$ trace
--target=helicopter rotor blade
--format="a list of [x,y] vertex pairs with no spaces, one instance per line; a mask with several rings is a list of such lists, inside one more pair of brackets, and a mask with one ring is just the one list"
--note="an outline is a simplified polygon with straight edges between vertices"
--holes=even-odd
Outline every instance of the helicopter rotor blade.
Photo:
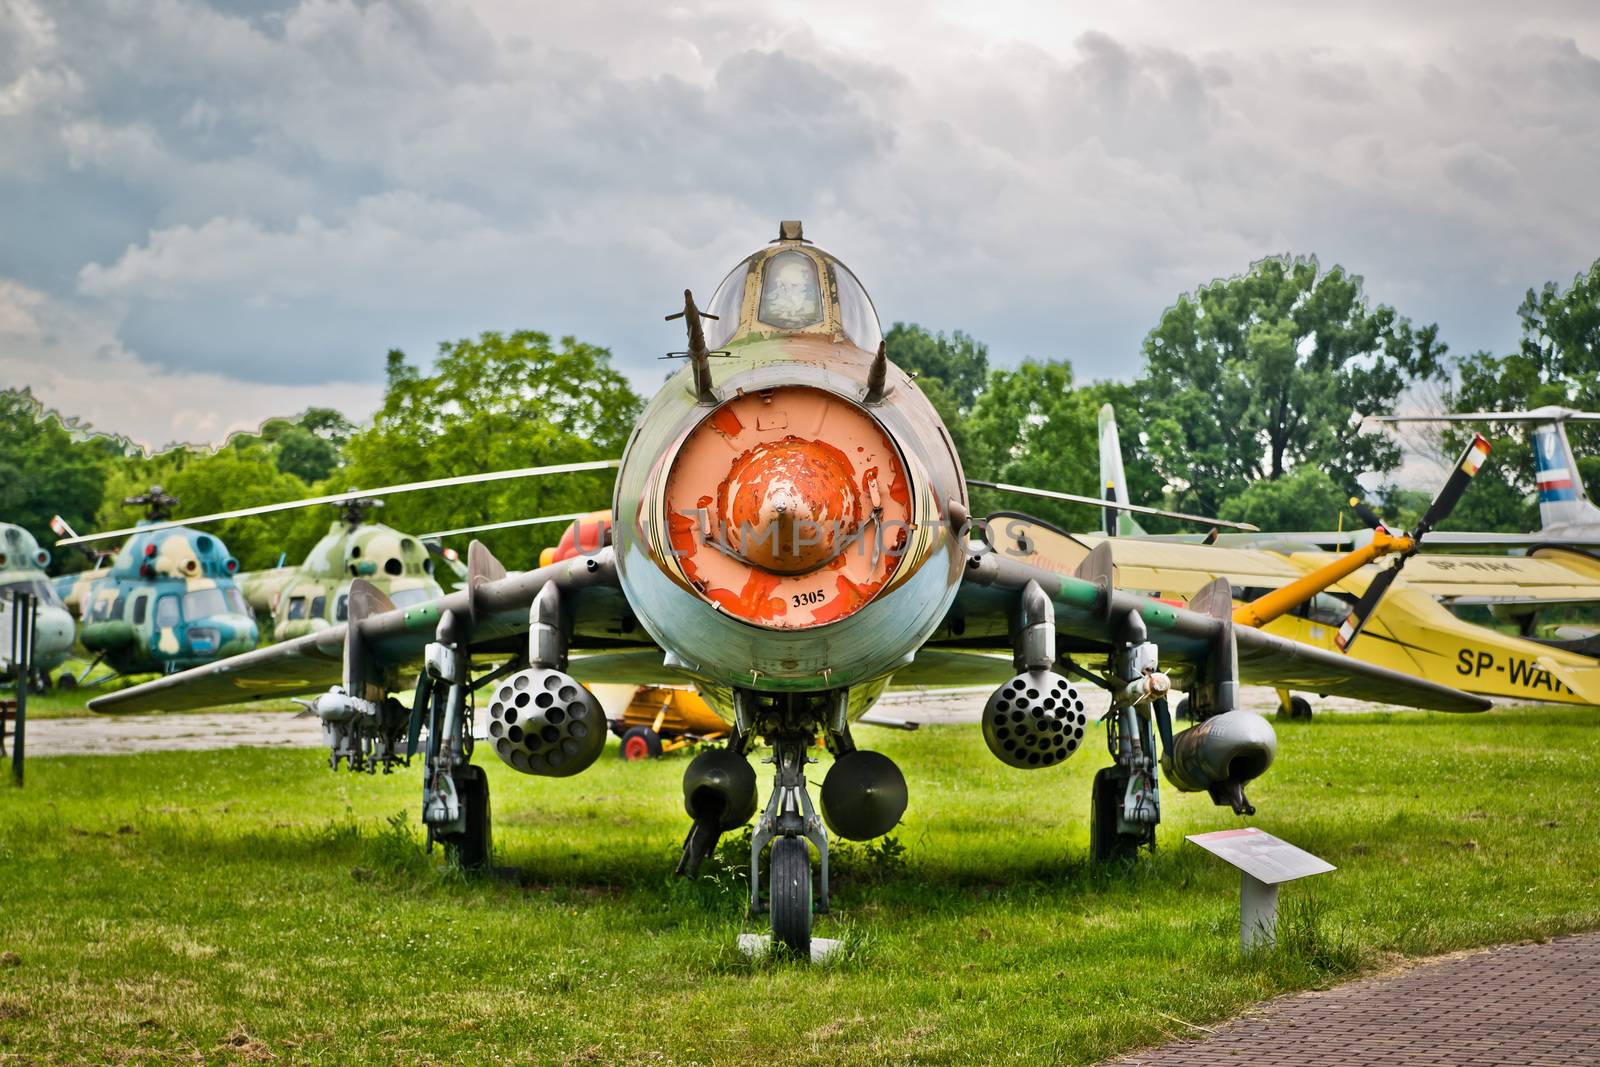
[[1259,527],[1251,524],[1230,521],[1096,498],[1004,483],[992,482],[968,478],[968,485],[1024,495],[1091,505],[1096,507],[1164,517],[1217,527],[1226,527],[1247,532],[1259,532]]
[[386,496],[409,492],[556,474],[612,469],[621,465],[618,459],[557,464],[442,478],[375,488],[355,490],[289,502],[283,502],[167,521],[73,537],[57,541],[57,545],[70,545],[122,537],[138,532],[151,532],[185,526],[272,513],[316,505],[338,503],[363,497]]
[[519,527],[584,519],[594,514],[598,508],[583,512],[519,519],[432,532],[418,535],[418,539],[424,541],[435,540],[450,536]]

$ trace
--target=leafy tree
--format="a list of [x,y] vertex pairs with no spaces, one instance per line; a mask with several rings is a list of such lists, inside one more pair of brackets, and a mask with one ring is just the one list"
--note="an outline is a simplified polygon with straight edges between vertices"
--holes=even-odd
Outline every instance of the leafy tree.
[[[182,447],[148,456],[128,457],[114,464],[108,473],[105,498],[94,527],[105,530],[132,525],[143,513],[122,503],[126,498],[139,495],[155,484],[181,501],[174,518],[299,499],[315,494],[312,487],[298,477],[280,470],[272,447],[255,435],[238,435],[219,450]],[[327,527],[331,511],[294,510],[209,524],[203,528],[217,535],[245,570],[275,566],[281,560],[298,564]],[[106,544],[106,551],[115,551],[115,544]]]
[[1247,274],[1213,282],[1179,298],[1163,315],[1144,343],[1147,367],[1138,383],[1144,402],[1155,415],[1147,427],[1151,461],[1185,506],[1210,514],[1254,481],[1279,478],[1296,465],[1324,470],[1337,483],[1349,483],[1362,471],[1390,471],[1399,465],[1399,449],[1384,436],[1356,434],[1351,428],[1360,417],[1388,411],[1413,378],[1438,376],[1445,348],[1432,325],[1416,328],[1385,304],[1369,308],[1360,279],[1337,266],[1323,272],[1314,257],[1274,257],[1257,262]]
[[[431,373],[424,374],[397,350],[389,352],[385,399],[372,424],[350,437],[347,465],[335,475],[334,482],[357,487],[512,468],[619,457],[641,408],[640,400],[610,362],[609,351],[567,337],[554,344],[546,333],[520,331],[508,335],[494,332],[442,345]],[[416,534],[468,525],[610,507],[612,472],[599,472],[504,481],[394,497],[387,502],[382,521]],[[564,526],[552,525],[498,531],[479,535],[510,568],[532,566],[540,548],[558,540]]]
[[985,385],[988,372],[988,346],[957,329],[948,337],[942,332],[935,334],[918,325],[896,322],[885,334],[885,351],[891,362],[916,378],[918,387],[929,399],[944,422],[959,450],[964,450],[967,444],[963,416],[970,410]]
[[[1457,362],[1458,384],[1449,404],[1454,411],[1508,411],[1555,405],[1590,411],[1600,409],[1600,263],[1598,259],[1563,291],[1552,281],[1535,290],[1530,288],[1518,310],[1523,335],[1517,352],[1501,357],[1482,351]],[[1538,524],[1532,452],[1523,428],[1476,427],[1490,436],[1494,454],[1446,528],[1518,531],[1534,530]],[[1600,427],[1575,423],[1566,427],[1583,481],[1589,486],[1600,484]],[[1469,433],[1464,430],[1443,434],[1442,453],[1461,448]]]
[[275,446],[277,467],[282,472],[294,475],[307,483],[319,482],[330,477],[343,462],[342,450],[356,426],[335,409],[312,407],[296,419],[274,419],[262,426],[261,437]]
[[[965,421],[967,444],[962,460],[970,477],[1098,497],[1098,410],[1101,402],[1095,392],[1073,388],[1073,370],[1067,361],[1027,361],[1013,370],[994,370]],[[1014,495],[979,489],[973,492],[973,511],[980,516],[1003,510],[1024,511],[1071,530],[1094,530],[1102,524],[1099,511],[1091,506]]]
[[[1218,517],[1228,520],[1251,523],[1266,531],[1315,531],[1359,527],[1359,520],[1345,508],[1350,493],[1342,488],[1325,472],[1312,466],[1298,466],[1278,478],[1253,482],[1237,495],[1222,502]],[[1394,517],[1384,516],[1392,523]]]
[[[89,435],[86,427],[68,423],[56,412],[45,408],[26,388],[0,390],[0,520],[26,527],[42,545],[52,545],[56,537],[48,525],[52,516],[59,513],[79,532],[91,529],[104,487],[108,460],[126,447],[125,441]],[[58,565],[71,569],[80,557],[77,553],[56,552]]]

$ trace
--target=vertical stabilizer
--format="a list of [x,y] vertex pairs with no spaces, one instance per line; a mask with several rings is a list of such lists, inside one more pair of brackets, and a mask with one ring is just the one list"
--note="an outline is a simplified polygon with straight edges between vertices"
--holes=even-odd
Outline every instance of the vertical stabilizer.
[[[1106,403],[1100,409],[1098,418],[1099,432],[1099,452],[1102,499],[1124,503],[1135,503],[1129,498],[1113,405]],[[1131,536],[1144,535],[1145,531],[1131,514],[1106,507],[1103,511],[1103,530],[1109,536]]]
[[1574,524],[1600,522],[1600,511],[1588,499],[1565,429],[1564,419],[1535,424],[1530,434],[1535,459],[1537,493],[1542,528]]

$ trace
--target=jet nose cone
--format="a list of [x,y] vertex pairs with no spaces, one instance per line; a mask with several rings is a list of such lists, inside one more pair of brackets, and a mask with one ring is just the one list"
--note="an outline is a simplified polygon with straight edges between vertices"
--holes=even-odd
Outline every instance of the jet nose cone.
[[832,560],[861,523],[861,499],[847,458],[826,443],[792,437],[753,447],[735,460],[719,494],[719,509],[731,546],[750,562],[771,573],[789,575],[810,572]]

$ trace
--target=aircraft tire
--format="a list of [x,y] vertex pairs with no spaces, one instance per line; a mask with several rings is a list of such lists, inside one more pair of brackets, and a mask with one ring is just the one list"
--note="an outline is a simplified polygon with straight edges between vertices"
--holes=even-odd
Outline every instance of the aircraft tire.
[[1092,864],[1100,865],[1136,858],[1140,846],[1153,841],[1153,826],[1148,835],[1133,835],[1121,833],[1117,830],[1118,812],[1126,792],[1128,777],[1115,766],[1108,766],[1097,772],[1093,782],[1092,795],[1090,858]]
[[1178,703],[1174,710],[1174,714],[1177,719],[1181,721],[1193,721],[1193,717],[1191,713],[1191,706],[1189,698],[1183,697]]
[[1313,717],[1313,710],[1311,704],[1306,698],[1297,695],[1292,697],[1290,704],[1289,716],[1290,720],[1310,721]]
[[775,950],[781,945],[798,957],[809,959],[812,930],[812,887],[809,850],[805,839],[798,837],[779,837],[772,843],[769,879],[773,946]]
[[466,826],[463,832],[445,837],[445,844],[451,858],[464,870],[471,872],[489,871],[492,860],[492,824],[487,776],[481,767],[469,765],[457,772],[456,787],[463,806]]
[[56,679],[55,684],[56,688],[61,691],[74,690],[78,687],[77,677],[73,675],[70,670],[63,670]]
[[627,762],[649,758],[659,758],[663,752],[662,740],[659,734],[649,727],[637,726],[627,730],[622,736],[619,751],[620,758]]

